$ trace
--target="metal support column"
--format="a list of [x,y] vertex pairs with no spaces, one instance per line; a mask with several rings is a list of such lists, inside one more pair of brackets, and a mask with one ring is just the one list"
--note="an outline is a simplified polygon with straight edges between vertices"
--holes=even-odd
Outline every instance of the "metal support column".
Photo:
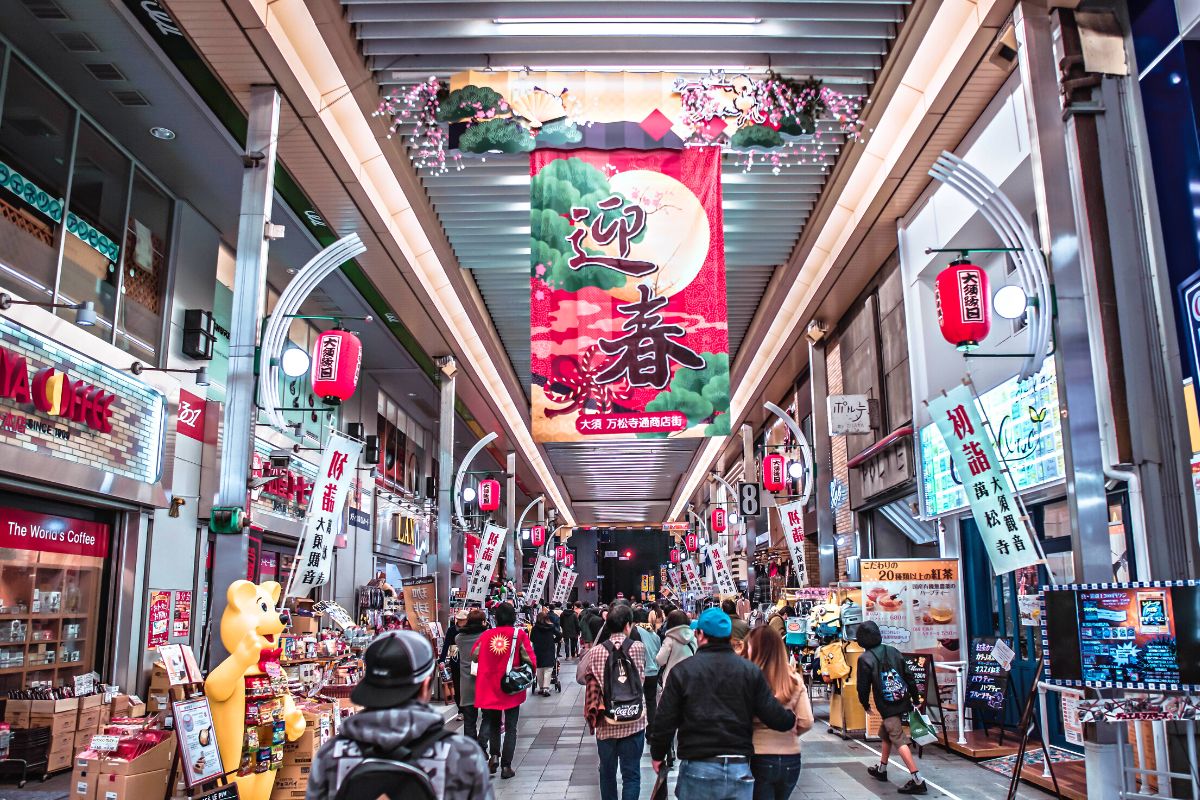
[[814,476],[816,496],[817,536],[819,567],[819,586],[830,586],[837,581],[835,517],[831,502],[832,458],[832,445],[828,424],[828,384],[826,368],[826,350],[824,342],[810,342],[809,348],[811,402],[812,407]]
[[[744,517],[746,543],[745,548],[745,556],[747,563],[747,595],[753,605],[757,586],[757,573],[755,563],[755,556],[757,545],[757,538],[758,518],[753,516]],[[743,481],[750,482],[758,482],[758,470],[754,452],[753,429],[749,424],[742,424],[741,429],[743,452]],[[735,503],[740,499],[735,497]],[[764,601],[770,601],[768,596]]]
[[509,532],[508,537],[507,555],[508,571],[514,582],[514,593],[522,590],[522,558],[523,550],[520,540],[521,532],[517,529],[516,508],[516,454],[513,450],[506,454],[506,506],[505,525]]
[[[280,103],[280,95],[274,86],[251,86],[251,91],[237,245],[225,401],[223,413],[223,443],[219,469],[218,507],[247,507],[249,468],[254,445],[256,354],[264,300],[269,242],[265,235],[272,209]],[[229,655],[219,639],[219,622],[226,605],[226,589],[232,583],[247,576],[248,541],[246,535],[218,535],[212,553],[212,576],[209,619],[213,630],[208,659],[211,668]]]
[[437,598],[440,621],[448,628],[450,615],[450,592],[453,532],[452,521],[454,498],[455,388],[456,363],[453,358],[445,357],[439,361],[440,376],[439,387],[440,392],[438,438],[438,477],[436,558]]
[[1029,120],[1035,193],[1042,243],[1049,246],[1051,273],[1057,300],[1055,361],[1063,420],[1064,457],[1075,566],[1076,582],[1105,582],[1113,580],[1101,435],[1096,402],[1097,387],[1087,324],[1088,305],[1084,285],[1085,270],[1076,223],[1060,95],[1059,74],[1049,11],[1044,1],[1023,0],[1014,11],[1019,66]]

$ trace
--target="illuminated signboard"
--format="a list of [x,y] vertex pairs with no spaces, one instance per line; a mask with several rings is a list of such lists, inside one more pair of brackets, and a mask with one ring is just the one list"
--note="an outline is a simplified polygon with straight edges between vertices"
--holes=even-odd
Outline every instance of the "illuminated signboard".
[[[1014,377],[980,396],[982,408],[996,437],[996,450],[1012,475],[1018,492],[1062,480],[1065,476],[1056,375],[1053,360],[1047,359],[1041,371],[1027,381],[1019,381]],[[935,425],[929,424],[919,431],[922,515],[931,518],[966,508],[967,500],[961,481],[953,468],[949,451]]]

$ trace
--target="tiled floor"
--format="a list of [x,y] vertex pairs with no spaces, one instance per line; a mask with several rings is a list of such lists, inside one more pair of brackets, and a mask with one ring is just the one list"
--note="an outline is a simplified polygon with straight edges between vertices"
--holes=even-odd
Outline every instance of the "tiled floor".
[[[530,697],[522,707],[515,764],[516,778],[496,781],[497,800],[599,800],[599,791],[595,739],[588,734],[582,715],[583,688],[573,683],[574,664],[568,664],[563,671],[563,692],[548,698]],[[825,732],[826,725],[818,720],[817,727],[803,738],[804,770],[792,800],[870,800],[903,797],[896,792],[906,771],[898,761],[893,763],[890,786],[878,783],[865,774],[866,766],[877,762],[877,754],[867,749],[875,745],[846,741]],[[921,772],[934,790],[927,797],[947,797],[962,800],[979,800],[1005,797],[1008,781],[972,763],[935,747],[926,749]],[[648,798],[655,778],[647,751],[643,758],[641,797]],[[1018,797],[1039,799],[1051,796],[1023,786]]]

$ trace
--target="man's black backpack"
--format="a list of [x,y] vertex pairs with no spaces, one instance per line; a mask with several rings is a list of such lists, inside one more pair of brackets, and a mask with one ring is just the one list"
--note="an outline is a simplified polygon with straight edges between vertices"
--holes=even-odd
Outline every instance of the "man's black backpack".
[[454,735],[452,731],[440,727],[407,745],[385,754],[363,751],[363,760],[349,770],[345,778],[337,782],[336,800],[378,800],[383,797],[392,800],[437,800],[441,797],[430,776],[415,763],[431,746]]
[[615,722],[627,722],[639,719],[645,711],[642,680],[631,655],[631,649],[636,640],[631,636],[627,636],[617,648],[610,639],[601,643],[608,655],[605,663],[602,687],[606,718]]

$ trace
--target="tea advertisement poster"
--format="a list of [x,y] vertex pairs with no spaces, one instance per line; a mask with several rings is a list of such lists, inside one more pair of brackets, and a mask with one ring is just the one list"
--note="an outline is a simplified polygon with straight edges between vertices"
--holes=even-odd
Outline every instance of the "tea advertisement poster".
[[889,644],[906,653],[932,653],[940,660],[954,660],[959,658],[962,617],[957,588],[959,569],[958,561],[953,559],[895,559],[891,560],[865,560],[861,562],[863,618],[878,623],[885,644]]

